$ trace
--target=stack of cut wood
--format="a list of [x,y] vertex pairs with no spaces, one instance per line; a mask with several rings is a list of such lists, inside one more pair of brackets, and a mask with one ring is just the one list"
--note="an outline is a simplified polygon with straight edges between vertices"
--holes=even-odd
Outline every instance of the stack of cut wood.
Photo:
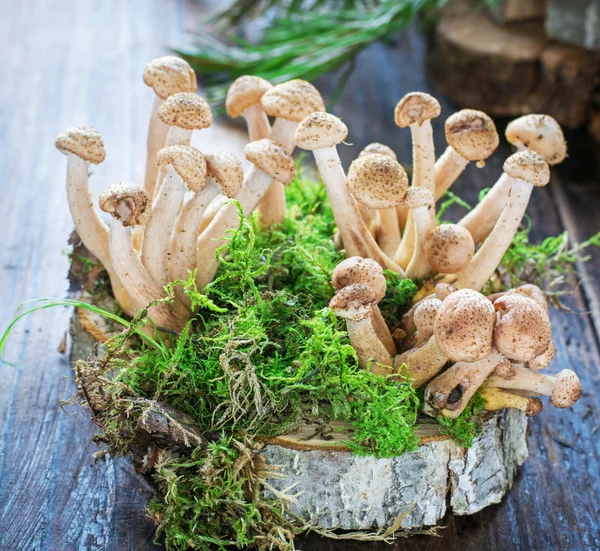
[[482,109],[491,114],[499,116],[512,116],[535,112],[549,113],[562,125],[571,128],[587,126],[594,137],[600,141],[600,0],[586,0],[578,2],[559,0],[502,0],[487,11],[475,6],[468,0],[453,0],[444,8],[435,32],[429,62],[430,76],[443,93],[460,106]]

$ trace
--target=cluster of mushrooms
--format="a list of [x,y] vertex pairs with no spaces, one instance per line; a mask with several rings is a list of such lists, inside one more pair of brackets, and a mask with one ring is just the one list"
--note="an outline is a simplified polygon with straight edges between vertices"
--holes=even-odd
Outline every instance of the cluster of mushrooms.
[[[244,76],[232,83],[225,103],[229,116],[245,118],[250,139],[243,152],[251,167],[245,174],[239,158],[229,153],[204,154],[190,144],[193,132],[211,126],[213,118],[208,104],[196,92],[196,76],[186,61],[169,55],[149,62],[144,71],[144,81],[155,93],[148,130],[146,172],[143,186],[121,183],[108,187],[99,197],[99,208],[113,216],[110,226],[103,221],[90,193],[88,182],[89,164],[104,162],[105,150],[101,136],[91,127],[70,127],[57,137],[56,147],[67,156],[67,195],[76,230],[83,243],[107,269],[115,298],[129,316],[146,308],[154,326],[180,331],[193,314],[187,296],[177,288],[174,300],[162,302],[168,282],[187,279],[194,269],[199,290],[212,281],[220,263],[216,251],[239,223],[238,204],[246,217],[257,208],[260,222],[266,228],[282,222],[286,214],[285,186],[295,179],[295,165],[292,155],[295,147],[312,151],[330,200],[338,231],[332,238],[347,257],[334,271],[332,283],[337,292],[329,305],[344,320],[362,367],[401,379],[409,376],[416,388],[426,385],[426,413],[457,417],[479,389],[489,410],[514,407],[533,415],[541,410],[541,401],[533,395],[549,395],[555,407],[569,407],[580,397],[582,387],[575,373],[564,369],[555,378],[536,372],[549,364],[554,354],[546,301],[538,287],[528,285],[486,298],[480,291],[495,271],[519,227],[534,187],[548,184],[550,167],[566,157],[566,146],[561,129],[551,116],[527,115],[509,123],[505,137],[517,150],[504,163],[504,172],[482,201],[457,224],[437,224],[436,203],[470,162],[484,163],[500,143],[494,122],[482,111],[463,109],[446,119],[447,150],[436,161],[431,122],[441,111],[438,101],[426,93],[410,92],[395,106],[396,125],[410,128],[413,145],[412,183],[391,148],[375,142],[363,150],[345,174],[335,147],[347,138],[348,129],[340,119],[326,112],[320,93],[307,81],[293,80],[274,86],[260,77]],[[428,279],[430,288],[395,327],[389,327],[376,305],[386,293],[385,269],[413,279]]]

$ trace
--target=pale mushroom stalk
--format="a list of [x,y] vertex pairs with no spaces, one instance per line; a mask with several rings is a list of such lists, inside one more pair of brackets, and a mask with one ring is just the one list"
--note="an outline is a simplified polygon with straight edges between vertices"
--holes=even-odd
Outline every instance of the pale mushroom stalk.
[[395,271],[403,276],[404,271],[383,253],[365,224],[347,184],[346,176],[335,146],[347,137],[347,127],[337,118],[327,113],[317,112],[306,117],[298,127],[295,140],[298,147],[312,151],[331,204],[336,224],[348,257],[355,256],[374,259],[384,268]]
[[493,387],[507,389],[527,391],[537,395],[550,396],[551,402],[555,407],[562,408],[571,407],[580,397],[582,390],[580,381],[576,374],[572,370],[566,369],[562,370],[555,376],[549,376],[526,368],[521,366],[515,366],[515,373],[510,377],[506,378],[495,375],[491,375],[485,383],[486,387]]
[[[146,308],[152,301],[165,297],[165,292],[152,278],[142,263],[138,253],[133,246],[130,227],[136,225],[144,223],[149,197],[143,189],[133,185],[121,184],[109,188],[100,195],[100,205],[103,210],[113,215],[113,221],[110,228],[110,253],[116,270],[129,294],[136,309],[140,310]],[[151,320],[158,326],[163,326],[178,331],[182,329],[189,317],[187,309],[182,305],[175,302],[171,304],[160,303],[149,308],[148,313]]]
[[470,161],[462,156],[451,146],[447,146],[446,150],[438,159],[435,164],[434,171],[435,191],[436,199],[441,198],[462,173],[468,165]]
[[434,198],[431,192],[425,187],[414,187],[409,190],[407,200],[407,204],[411,210],[415,230],[413,254],[409,263],[406,269],[406,276],[412,279],[421,279],[426,277],[431,271],[431,267],[428,259],[427,250],[428,239],[435,226],[435,216],[432,221],[432,211],[435,211],[434,202]]
[[449,361],[449,357],[441,350],[436,341],[435,336],[431,336],[423,345],[405,352],[397,356],[394,361],[394,371],[400,376],[404,375],[398,372],[402,364],[406,364],[408,368],[411,382],[415,388],[421,387],[438,374],[444,366]]
[[[413,170],[412,187],[422,186],[435,195],[434,167],[435,163],[435,151],[431,119],[439,116],[441,109],[438,100],[427,94],[414,92],[406,95],[399,101],[395,109],[395,121],[398,126],[403,127],[409,126],[411,133],[413,148]],[[415,246],[415,229],[411,214],[409,211],[402,240],[393,259],[396,264],[406,269],[412,257]],[[433,209],[432,216],[435,221],[435,209]]]
[[401,241],[401,235],[399,222],[397,212],[397,208],[390,208],[386,209],[378,209],[376,216],[376,229],[375,236],[378,244],[384,253],[389,257],[393,257]]
[[445,281],[459,288],[468,288],[480,290],[493,274],[511,243],[525,213],[533,189],[536,185],[541,186],[546,185],[550,176],[548,166],[542,158],[534,153],[527,151],[512,155],[505,163],[505,172],[511,181],[511,190],[506,204],[501,215],[490,234],[475,254],[467,267],[456,275],[449,276]]
[[477,390],[498,366],[509,363],[507,359],[497,351],[493,351],[490,355],[474,362],[457,362],[447,370],[429,383],[425,393],[425,413],[434,416],[440,413],[446,417],[455,418],[462,413]]
[[118,275],[115,271],[110,257],[109,246],[109,230],[96,208],[89,187],[89,168],[90,162],[97,164],[103,162],[105,157],[104,145],[99,134],[92,127],[76,127],[68,129],[57,137],[56,144],[57,148],[67,156],[67,172],[66,181],[67,197],[71,214],[76,231],[86,248],[97,257],[108,272],[113,294],[125,312],[129,315],[135,315],[135,309]]
[[517,409],[523,411],[528,417],[537,415],[543,410],[543,404],[539,398],[528,398],[495,388],[485,386],[480,389],[480,394],[484,402],[484,408],[489,411],[495,411],[508,408],[513,409]]
[[392,373],[393,357],[380,339],[373,325],[371,314],[371,306],[377,302],[376,295],[367,284],[352,284],[341,289],[330,301],[330,307],[336,316],[345,319],[349,338],[352,345],[356,352],[360,368],[370,367],[371,372],[382,375],[388,375]]
[[[295,164],[292,158],[286,154],[282,147],[267,139],[248,143],[244,151],[246,157],[254,164],[245,176],[241,189],[235,198],[242,209],[244,216],[248,216],[257,206],[271,184],[273,178],[288,184],[292,182],[295,176]],[[197,244],[197,285],[200,290],[211,282],[219,266],[215,251],[222,245],[228,231],[237,228],[239,224],[239,218],[235,204],[231,203],[223,206],[205,230],[200,234]]]
[[161,97],[155,96],[152,106],[148,130],[147,143],[147,152],[144,184],[144,188],[148,193],[150,197],[154,197],[157,183],[158,173],[158,166],[156,162],[156,155],[165,145],[169,128],[167,125],[162,122],[158,116],[158,112],[164,101]]

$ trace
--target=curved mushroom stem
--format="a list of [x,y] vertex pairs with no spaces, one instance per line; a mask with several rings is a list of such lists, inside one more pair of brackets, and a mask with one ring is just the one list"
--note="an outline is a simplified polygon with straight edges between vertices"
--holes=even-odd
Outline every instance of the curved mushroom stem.
[[514,236],[518,229],[528,204],[534,185],[524,180],[507,176],[508,179],[512,181],[512,185],[508,201],[492,231],[476,253],[467,267],[458,274],[449,276],[443,280],[459,288],[470,288],[476,290],[480,290],[493,274],[511,243]]
[[374,258],[383,268],[392,270],[404,276],[404,271],[382,252],[366,225],[350,192],[346,182],[346,177],[336,147],[313,149],[313,154],[321,176],[327,190],[337,227],[346,251],[346,256],[360,256],[364,258]]
[[180,176],[168,165],[166,175],[154,202],[151,217],[145,229],[142,250],[142,262],[156,283],[161,287],[169,283],[169,258],[170,254],[169,247],[173,230],[185,193],[186,188]]
[[435,377],[449,360],[449,359],[440,348],[437,343],[435,336],[431,336],[426,343],[419,347],[408,351],[396,356],[394,362],[395,372],[398,373],[399,366],[405,364],[408,366],[410,378],[414,387],[419,388]]
[[78,235],[87,249],[98,258],[108,273],[113,293],[119,304],[127,314],[131,316],[135,315],[136,310],[117,273],[112,262],[109,249],[109,229],[107,225],[101,218],[94,204],[93,198],[90,192],[88,183],[89,163],[72,153],[67,153],[67,175],[66,184],[68,201],[73,221]]
[[580,397],[582,390],[580,381],[576,374],[571,370],[567,369],[561,371],[555,376],[549,376],[526,368],[521,366],[515,366],[515,374],[507,378],[500,377],[496,375],[491,375],[485,383],[486,387],[495,387],[499,388],[529,391],[533,394],[543,395],[551,397],[551,402],[555,407],[564,408],[572,406]]
[[248,107],[248,108],[243,111],[242,116],[246,122],[248,131],[249,140],[254,141],[268,137],[272,129],[267,116],[261,108],[259,104]]
[[458,178],[469,164],[469,160],[460,155],[452,146],[448,146],[442,155],[438,159],[435,164],[434,170],[435,192],[436,199],[440,199]]
[[[399,222],[396,208],[389,208],[387,209],[381,209],[377,210],[376,219],[376,240],[384,254],[391,258],[395,253],[399,246],[401,241],[401,235]],[[366,217],[363,214],[363,219]]]
[[430,205],[424,205],[410,210],[411,211],[415,229],[414,248],[412,257],[406,269],[406,277],[413,279],[418,279],[425,278],[431,271],[431,267],[428,260],[427,251],[427,239],[430,233],[436,226],[432,224],[431,211],[435,209]]
[[374,327],[373,318],[370,316],[362,320],[356,321],[348,319],[346,321],[347,330],[351,343],[357,354],[359,361],[359,367],[366,368],[370,363],[370,370],[374,373],[382,375],[388,375],[392,373],[393,357],[380,339],[377,332]]
[[489,411],[495,411],[509,408],[523,410],[528,417],[538,415],[543,408],[543,404],[539,398],[529,398],[510,393],[497,388],[489,387],[482,387],[480,394],[484,401],[484,408]]
[[[209,180],[205,188],[201,191],[194,194],[181,210],[176,220],[169,247],[169,276],[170,281],[187,280],[189,273],[195,269],[197,260],[197,244],[200,226],[204,214],[209,204],[220,194],[221,190],[217,184]],[[189,298],[180,289],[176,289],[176,295],[178,299],[189,307],[190,303]]]
[[510,362],[501,354],[495,351],[485,358],[472,362],[458,362],[428,384],[425,394],[425,413],[435,416],[439,413],[450,418],[456,418],[464,411],[473,395],[495,369],[499,366]]
[[155,95],[152,106],[148,130],[147,143],[147,150],[146,165],[144,183],[144,188],[150,197],[154,197],[158,174],[158,166],[156,162],[156,156],[159,150],[163,148],[166,142],[169,127],[161,121],[158,115],[158,110],[164,102],[159,96]]

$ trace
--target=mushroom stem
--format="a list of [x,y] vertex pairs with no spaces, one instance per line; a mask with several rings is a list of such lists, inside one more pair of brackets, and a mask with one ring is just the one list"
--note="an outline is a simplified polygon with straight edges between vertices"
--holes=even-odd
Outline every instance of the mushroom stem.
[[401,235],[399,222],[396,207],[377,210],[376,219],[376,240],[385,255],[392,258],[401,242]]
[[441,350],[436,341],[435,336],[431,336],[422,346],[413,349],[396,356],[394,363],[394,370],[397,374],[400,366],[404,364],[408,365],[410,379],[415,388],[419,388],[435,377],[449,360],[448,356]]
[[415,230],[414,249],[412,257],[406,269],[406,277],[413,279],[421,279],[426,277],[431,271],[431,267],[428,260],[427,249],[427,239],[434,227],[432,227],[431,212],[434,207],[430,204],[411,209]]
[[428,384],[425,394],[425,412],[430,415],[435,416],[439,413],[450,418],[456,418],[464,411],[473,395],[499,365],[510,363],[501,353],[494,351],[486,357],[473,362],[458,362]]
[[509,408],[524,411],[527,416],[534,416],[540,413],[543,408],[542,403],[539,398],[529,398],[506,392],[498,388],[488,387],[482,387],[480,394],[484,401],[484,408],[489,411],[494,411]]
[[442,155],[438,159],[435,164],[434,170],[435,192],[436,199],[441,198],[444,194],[460,176],[469,163],[469,160],[460,155],[452,146],[448,146]]
[[370,370],[374,373],[381,375],[388,375],[392,373],[393,357],[380,339],[374,325],[373,318],[370,316],[366,318],[358,321],[347,319],[346,324],[349,337],[353,347],[356,351],[360,368],[366,368],[371,360]]
[[142,261],[149,273],[159,286],[163,286],[169,283],[169,259],[170,255],[169,248],[171,238],[175,224],[185,193],[185,186],[181,178],[175,171],[172,166],[168,165],[167,172],[153,205],[151,217],[145,229],[142,250]]
[[522,366],[515,366],[514,374],[507,378],[491,375],[484,384],[488,387],[495,387],[499,388],[529,391],[534,394],[547,396],[551,396],[551,402],[555,407],[562,408],[566,408],[572,406],[580,397],[582,390],[580,381],[576,374],[572,370],[566,369],[561,371],[555,376],[549,376],[526,368]]
[[242,112],[242,116],[246,122],[248,131],[249,140],[254,141],[268,137],[272,129],[267,116],[258,103],[247,108]]
[[158,110],[165,101],[156,95],[153,101],[150,117],[147,140],[147,150],[146,165],[144,183],[144,188],[150,197],[154,197],[158,174],[158,166],[156,162],[156,156],[159,150],[163,148],[166,142],[169,127],[161,121],[158,115]]

